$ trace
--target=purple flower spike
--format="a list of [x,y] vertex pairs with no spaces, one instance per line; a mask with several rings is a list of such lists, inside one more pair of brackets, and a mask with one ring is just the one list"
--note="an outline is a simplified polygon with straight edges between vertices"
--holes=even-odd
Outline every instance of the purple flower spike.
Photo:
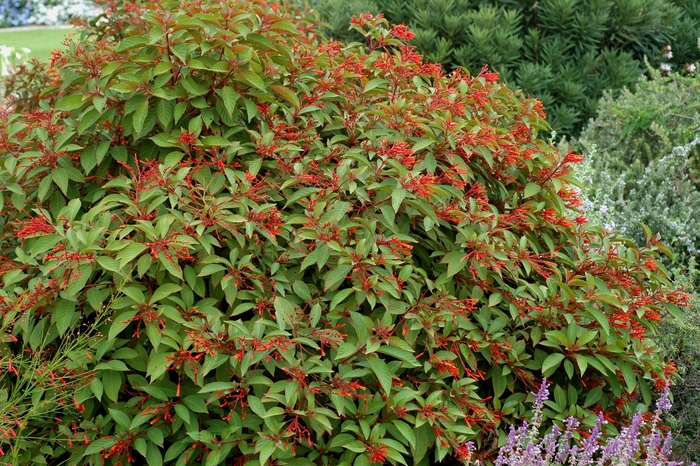
[[[656,427],[663,411],[667,410],[671,407],[668,385],[656,405],[657,409],[653,421],[648,425],[651,429],[649,434],[641,438],[641,429],[645,424],[641,413],[636,413],[629,426],[623,428],[618,436],[601,443],[602,426],[607,423],[602,412],[598,416],[594,426],[589,432],[586,439],[580,442],[574,439],[574,434],[580,427],[579,420],[572,416],[564,420],[564,429],[556,425],[543,438],[539,438],[539,429],[543,414],[543,407],[548,398],[549,383],[543,379],[532,406],[533,416],[530,423],[524,422],[516,429],[512,427],[505,445],[501,448],[494,466],[683,466],[682,462],[669,461],[668,457],[671,453],[671,435],[664,437]],[[696,466],[693,462],[690,466]]]
[[667,411],[671,408],[672,404],[671,404],[669,396],[670,392],[670,384],[671,383],[667,382],[663,392],[659,399],[657,400],[656,405],[657,409],[661,411]]
[[541,387],[537,393],[532,393],[536,396],[533,404],[533,408],[538,406],[542,407],[549,396],[548,388],[551,384],[547,382],[546,378],[542,378]]

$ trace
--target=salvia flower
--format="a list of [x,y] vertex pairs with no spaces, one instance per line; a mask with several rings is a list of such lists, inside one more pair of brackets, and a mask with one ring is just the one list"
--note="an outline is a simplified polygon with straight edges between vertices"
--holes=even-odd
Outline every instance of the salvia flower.
[[[587,466],[591,465],[602,466],[682,466],[682,462],[669,461],[668,457],[672,453],[670,435],[664,437],[657,427],[662,413],[671,407],[668,384],[656,404],[655,416],[650,424],[646,425],[640,412],[636,414],[629,426],[624,427],[618,436],[609,439],[605,442],[601,441],[602,426],[607,423],[602,412],[598,416],[595,425],[589,432],[586,439],[579,443],[574,438],[574,434],[579,428],[579,420],[574,417],[567,418],[564,422],[564,430],[556,424],[542,439],[538,438],[538,432],[542,419],[543,406],[548,397],[548,383],[544,378],[541,387],[534,395],[532,424],[525,422],[518,428],[512,427],[506,443],[500,450],[495,466]],[[644,427],[650,427],[649,433],[644,437],[640,436]]]

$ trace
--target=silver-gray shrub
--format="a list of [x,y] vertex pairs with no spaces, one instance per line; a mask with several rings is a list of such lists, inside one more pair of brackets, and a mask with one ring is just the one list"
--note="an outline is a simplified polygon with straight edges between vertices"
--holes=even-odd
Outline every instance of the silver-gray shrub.
[[587,154],[583,164],[578,165],[576,174],[584,184],[582,194],[587,217],[610,230],[617,230],[624,236],[634,239],[636,243],[643,245],[645,240],[640,223],[648,226],[678,255],[681,262],[685,263],[700,253],[700,194],[688,172],[689,155],[700,143],[700,139],[696,139],[687,144],[673,148],[671,153],[648,163],[640,173],[596,169],[598,153],[595,149]]

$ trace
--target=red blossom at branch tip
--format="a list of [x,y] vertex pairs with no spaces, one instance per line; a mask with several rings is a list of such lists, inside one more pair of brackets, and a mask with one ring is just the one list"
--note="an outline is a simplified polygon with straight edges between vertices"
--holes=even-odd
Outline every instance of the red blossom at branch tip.
[[16,222],[14,231],[19,238],[23,239],[37,234],[38,233],[45,233],[49,234],[55,232],[55,227],[48,222],[44,217],[37,217],[25,222]]
[[391,29],[390,34],[391,37],[400,39],[401,40],[407,42],[411,40],[415,37],[415,33],[411,32],[406,25],[402,24],[396,25]]

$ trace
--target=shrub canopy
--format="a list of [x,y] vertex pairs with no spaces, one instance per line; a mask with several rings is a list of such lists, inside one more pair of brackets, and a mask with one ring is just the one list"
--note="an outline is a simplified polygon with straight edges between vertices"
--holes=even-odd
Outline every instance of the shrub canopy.
[[567,170],[580,157],[561,153],[536,135],[547,128],[539,103],[508,90],[493,73],[445,75],[402,42],[411,36],[404,26],[388,28],[382,19],[360,14],[353,25],[366,36],[370,47],[315,41],[313,30],[294,14],[262,1],[205,2],[163,0],[108,8],[107,18],[54,58],[41,98],[35,95],[36,79],[14,91],[23,98],[0,112],[0,177],[2,209],[0,314],[3,320],[2,422],[13,424],[12,454],[15,465],[62,459],[71,465],[94,464],[215,464],[420,464],[466,454],[465,440],[475,439],[482,458],[492,458],[507,426],[527,416],[526,397],[543,375],[552,380],[554,397],[543,414],[548,423],[572,415],[592,424],[599,410],[615,423],[625,421],[641,399],[649,405],[653,386],[662,387],[670,372],[651,338],[658,320],[685,297],[672,289],[656,256],[667,249],[651,235],[644,249],[610,237],[572,212],[580,202]]

